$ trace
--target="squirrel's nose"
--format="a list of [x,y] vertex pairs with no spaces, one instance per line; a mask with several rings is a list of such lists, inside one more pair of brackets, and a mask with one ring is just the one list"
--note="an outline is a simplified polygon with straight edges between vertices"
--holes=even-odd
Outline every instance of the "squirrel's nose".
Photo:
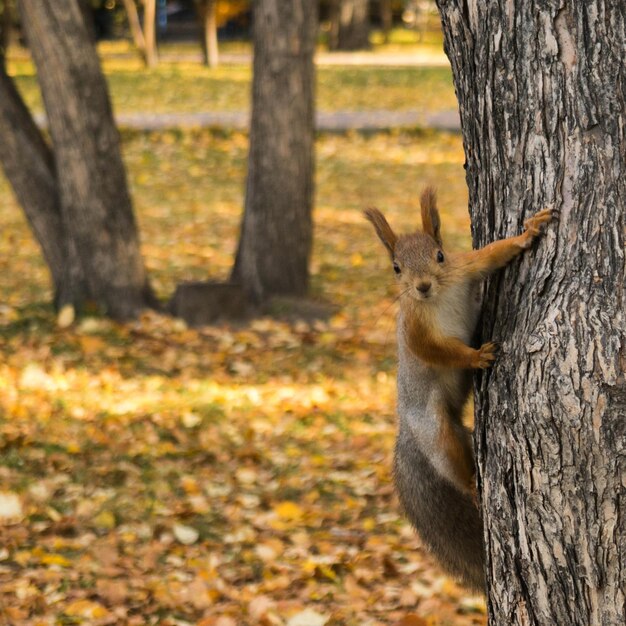
[[431,281],[424,281],[416,285],[416,288],[420,293],[425,294],[430,290],[432,284]]

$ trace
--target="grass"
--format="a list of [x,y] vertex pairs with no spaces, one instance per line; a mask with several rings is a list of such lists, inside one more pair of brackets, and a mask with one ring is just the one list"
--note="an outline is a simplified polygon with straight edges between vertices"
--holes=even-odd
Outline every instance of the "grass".
[[[111,42],[101,45],[101,53],[114,107],[117,112],[149,112],[242,111],[249,109],[251,72],[249,65],[227,65],[212,69],[202,66],[199,62],[186,60],[189,54],[197,54],[197,46],[190,44],[163,45],[163,56],[170,59],[178,57],[176,61],[163,61],[156,69],[146,70],[127,42]],[[387,109],[392,110],[415,110],[423,112],[457,108],[450,69],[446,67],[379,67],[363,65],[354,67],[332,66],[319,66],[317,73],[317,108],[322,111]],[[33,65],[24,52],[14,51],[10,58],[9,69],[30,108],[42,111],[42,102]],[[375,47],[388,51],[432,51],[441,46],[440,35],[434,33],[426,44],[414,45],[395,43]],[[239,51],[244,44],[229,44]]]
[[[234,65],[208,69],[198,64],[185,62],[163,63],[154,70],[143,70],[126,60],[106,62],[105,69],[114,108],[118,112],[147,112],[244,111],[249,109],[251,72],[248,66]],[[324,111],[361,110],[414,110],[426,112],[457,107],[450,70],[442,67],[327,67],[317,68],[317,108]],[[22,63],[12,68],[17,85],[30,108],[42,111],[41,97],[34,72],[30,64]]]

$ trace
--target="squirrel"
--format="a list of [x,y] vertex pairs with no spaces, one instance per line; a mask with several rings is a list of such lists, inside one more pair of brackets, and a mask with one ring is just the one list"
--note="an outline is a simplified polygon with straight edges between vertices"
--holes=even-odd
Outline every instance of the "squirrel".
[[462,411],[471,391],[472,370],[488,368],[495,362],[498,348],[495,342],[484,343],[477,349],[470,347],[480,312],[481,279],[505,265],[530,246],[553,215],[550,209],[540,211],[524,223],[524,232],[517,236],[493,242],[481,249],[468,252],[447,252],[443,248],[435,190],[428,186],[420,197],[422,231],[397,236],[381,212],[373,207],[363,212],[389,253],[394,271],[401,288],[397,326],[398,353],[397,396],[398,427],[394,458],[394,479],[399,498],[409,520],[444,569],[471,589],[483,592],[485,588],[482,525],[476,492],[474,455],[470,432],[462,423]]

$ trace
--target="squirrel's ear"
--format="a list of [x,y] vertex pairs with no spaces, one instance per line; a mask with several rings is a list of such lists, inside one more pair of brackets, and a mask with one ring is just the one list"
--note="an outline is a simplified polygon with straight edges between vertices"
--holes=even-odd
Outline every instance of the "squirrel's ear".
[[391,228],[383,214],[377,208],[369,208],[364,211],[364,215],[373,225],[380,239],[388,250],[393,260],[395,246],[398,238]]
[[424,189],[420,197],[421,212],[423,231],[434,239],[440,245],[442,245],[442,241],[440,229],[440,218],[436,203],[436,193],[434,188],[429,186]]

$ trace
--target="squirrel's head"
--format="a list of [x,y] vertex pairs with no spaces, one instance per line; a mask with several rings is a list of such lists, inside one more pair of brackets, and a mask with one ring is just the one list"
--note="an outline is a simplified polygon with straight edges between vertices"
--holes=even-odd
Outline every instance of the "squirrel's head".
[[365,210],[364,215],[373,225],[380,239],[390,254],[393,269],[402,289],[402,293],[417,301],[426,301],[436,297],[443,287],[446,275],[446,257],[442,247],[439,215],[436,205],[436,198],[434,189],[428,186],[421,195],[422,230],[411,234],[397,236],[381,212],[374,208]]

